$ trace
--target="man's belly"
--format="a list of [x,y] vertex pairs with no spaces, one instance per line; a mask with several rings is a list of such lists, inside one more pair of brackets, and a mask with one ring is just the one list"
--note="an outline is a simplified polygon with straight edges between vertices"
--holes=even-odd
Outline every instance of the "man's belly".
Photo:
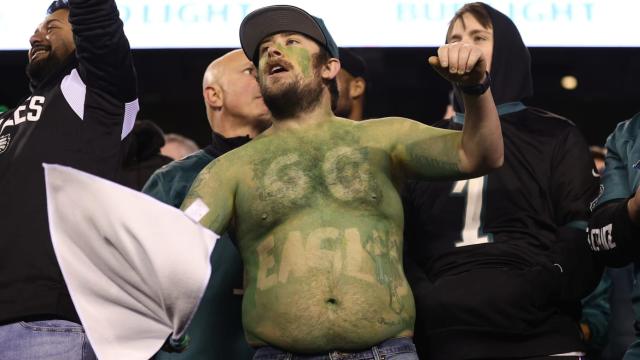
[[247,281],[243,303],[243,321],[249,342],[255,346],[270,345],[294,352],[315,353],[337,350],[355,350],[367,348],[389,338],[412,335],[415,315],[413,296],[402,270],[401,253],[402,240],[391,231],[360,231],[355,228],[339,228],[326,227],[304,232],[291,232],[266,238],[257,247],[257,261],[246,265]]
[[279,287],[277,290],[263,291],[255,297],[255,302],[247,297],[243,307],[244,326],[250,343],[254,346],[269,345],[295,352],[314,353],[335,350],[354,350],[367,348],[389,338],[413,335],[414,307],[412,294],[406,285],[391,289],[364,283],[357,279],[336,279],[331,276],[318,275],[305,281]]

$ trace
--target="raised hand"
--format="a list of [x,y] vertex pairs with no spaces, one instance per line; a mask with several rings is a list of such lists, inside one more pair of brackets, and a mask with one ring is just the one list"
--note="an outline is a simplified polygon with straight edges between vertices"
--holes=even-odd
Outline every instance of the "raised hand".
[[431,56],[428,60],[430,65],[443,77],[447,80],[458,85],[465,86],[475,85],[480,83],[484,80],[487,70],[487,62],[481,49],[477,46],[471,44],[459,42],[446,44],[438,49],[438,56]]

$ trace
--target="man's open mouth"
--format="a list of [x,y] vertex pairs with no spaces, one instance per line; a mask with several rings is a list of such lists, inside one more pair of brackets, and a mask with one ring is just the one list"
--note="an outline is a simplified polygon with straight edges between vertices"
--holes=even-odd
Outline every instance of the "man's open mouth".
[[50,48],[46,46],[34,46],[30,51],[30,60],[33,60],[40,55],[42,55],[48,53],[50,50]]
[[268,64],[267,72],[269,76],[280,73],[287,72],[291,69],[291,65],[286,62],[282,61],[275,61]]

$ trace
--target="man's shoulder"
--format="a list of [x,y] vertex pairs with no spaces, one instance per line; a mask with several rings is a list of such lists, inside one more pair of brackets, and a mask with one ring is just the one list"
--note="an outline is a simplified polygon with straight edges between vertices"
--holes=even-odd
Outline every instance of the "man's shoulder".
[[512,136],[518,133],[529,138],[533,138],[540,142],[546,146],[555,146],[551,144],[563,144],[568,145],[573,144],[566,139],[584,139],[584,137],[579,129],[574,122],[565,117],[543,109],[528,106],[525,110],[507,114],[501,116],[503,127],[503,133],[507,136]]
[[565,117],[543,109],[535,107],[528,106],[524,112],[527,116],[533,118],[529,120],[538,122],[533,124],[537,124],[541,126],[556,128],[567,129],[576,128],[575,123],[569,119]]
[[388,116],[390,117],[373,118],[365,120],[358,122],[353,122],[363,127],[369,127],[387,125],[396,124],[411,123],[416,121],[406,118],[397,116]]
[[181,159],[170,162],[155,172],[154,176],[171,177],[175,177],[187,173],[199,173],[207,164],[216,159],[204,150],[200,150]]
[[635,141],[640,133],[640,112],[629,119],[618,123],[615,129],[610,136],[607,142],[616,141],[632,140]]

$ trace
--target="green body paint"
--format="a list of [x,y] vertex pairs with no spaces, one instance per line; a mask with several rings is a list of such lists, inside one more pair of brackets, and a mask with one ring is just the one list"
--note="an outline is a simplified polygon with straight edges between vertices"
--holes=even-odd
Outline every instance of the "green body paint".
[[[402,271],[402,205],[396,185],[403,182],[401,166],[423,166],[428,154],[413,154],[412,151],[441,150],[456,153],[457,138],[429,141],[435,130],[416,123],[407,127],[396,121],[369,122],[360,124],[340,119],[332,118],[298,129],[281,130],[258,138],[243,147],[224,156],[204,170],[188,199],[203,198],[212,210],[204,224],[225,218],[214,205],[216,201],[233,204],[227,211],[233,214],[234,229],[245,266],[245,292],[243,302],[243,320],[248,340],[255,346],[268,344],[295,352],[308,353],[366,348],[392,337],[412,335],[415,313],[412,293]],[[450,156],[442,161],[446,168],[425,169],[422,175],[450,173]],[[387,140],[395,137],[401,138],[400,144]],[[231,201],[224,196],[228,190],[233,193]],[[432,161],[428,166],[440,166],[439,161]]]

